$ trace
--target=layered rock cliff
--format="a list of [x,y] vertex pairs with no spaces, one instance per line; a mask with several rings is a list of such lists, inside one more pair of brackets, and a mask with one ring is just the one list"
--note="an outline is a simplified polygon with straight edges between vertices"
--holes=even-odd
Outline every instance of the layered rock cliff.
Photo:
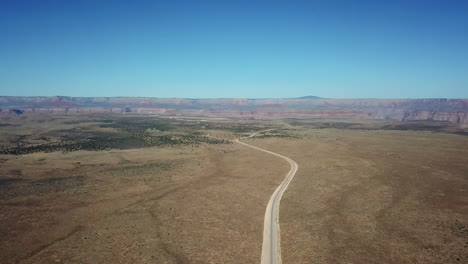
[[251,119],[300,118],[345,118],[368,119],[388,119],[404,121],[411,120],[433,120],[448,121],[459,124],[468,124],[468,99],[335,99],[315,98],[279,99],[198,99],[164,98],[122,97],[58,97],[0,97],[0,114],[5,115],[35,113],[62,114],[113,113],[123,114],[127,113],[169,115],[209,116],[228,117],[239,117]]

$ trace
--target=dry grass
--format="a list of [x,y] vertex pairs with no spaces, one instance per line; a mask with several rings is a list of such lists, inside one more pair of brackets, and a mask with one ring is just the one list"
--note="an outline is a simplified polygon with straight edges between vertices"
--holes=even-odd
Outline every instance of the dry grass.
[[468,137],[441,133],[404,131],[365,131],[334,129],[322,129],[305,132],[301,140],[280,140],[274,139],[252,140],[255,145],[289,156],[298,162],[300,169],[281,202],[281,219],[283,263],[465,263],[468,259],[468,180]]
[[[2,120],[0,144],[14,146],[19,139],[25,144],[38,144],[77,134],[122,133],[122,149],[112,148],[108,150],[40,153],[21,155],[0,155],[0,260],[4,263],[259,263],[260,257],[264,211],[271,194],[289,169],[289,165],[278,158],[235,144],[184,143],[151,147],[126,142],[127,131],[140,135],[143,130],[153,134],[201,136],[216,139],[232,139],[250,132],[273,129],[247,141],[253,144],[289,156],[298,162],[299,170],[281,202],[281,232],[283,263],[465,263],[468,244],[468,182],[466,177],[468,140],[467,136],[423,131],[380,130],[390,124],[383,122],[348,123],[300,121],[296,122],[187,119],[161,120],[155,117],[85,116],[65,117],[37,116],[22,116]],[[406,128],[406,124],[393,124],[387,129]],[[139,129],[128,127],[129,122]]]
[[[235,263],[249,263],[258,262],[262,236],[264,208],[271,194],[288,168],[286,164],[270,164],[272,158],[234,144],[210,144],[202,143],[197,145],[182,145],[118,150],[39,153],[23,155],[2,155],[0,202],[1,229],[0,257],[4,263]],[[235,137],[232,131],[219,129],[202,132],[212,137]],[[19,131],[33,135],[36,128],[25,123],[25,129]],[[55,120],[51,120],[48,127],[49,133],[53,133]],[[78,123],[70,124],[77,127],[90,125]]]

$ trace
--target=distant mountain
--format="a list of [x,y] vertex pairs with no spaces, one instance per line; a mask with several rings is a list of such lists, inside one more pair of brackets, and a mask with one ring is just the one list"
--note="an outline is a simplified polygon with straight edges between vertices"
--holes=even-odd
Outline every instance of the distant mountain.
[[298,99],[321,99],[321,97],[315,96],[305,96],[301,97],[296,98]]
[[210,99],[153,98],[137,97],[68,97],[64,96],[48,97],[0,97],[0,115],[15,115],[35,113],[62,114],[66,115],[73,114],[110,113],[127,114],[131,113],[175,116],[179,115],[192,116],[225,117],[234,117],[248,119],[312,118],[385,119],[405,121],[410,120],[431,120],[448,121],[462,125],[468,125],[468,99],[337,99],[321,98],[314,96],[309,96],[291,99],[240,99],[236,98]]

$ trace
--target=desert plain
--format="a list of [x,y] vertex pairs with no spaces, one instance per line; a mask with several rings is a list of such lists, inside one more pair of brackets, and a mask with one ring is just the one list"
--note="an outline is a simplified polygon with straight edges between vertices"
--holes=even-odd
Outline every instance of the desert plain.
[[243,139],[247,143],[290,157],[298,163],[299,169],[284,195],[280,207],[282,263],[466,263],[468,259],[468,134],[466,129],[454,126],[448,122],[371,120],[317,119],[247,120],[239,118],[175,117],[150,115],[114,114],[66,115],[29,114],[3,116],[0,120],[0,263],[260,263],[265,207],[271,195],[289,170],[289,164],[278,158],[235,143],[234,139],[256,133],[255,137]]

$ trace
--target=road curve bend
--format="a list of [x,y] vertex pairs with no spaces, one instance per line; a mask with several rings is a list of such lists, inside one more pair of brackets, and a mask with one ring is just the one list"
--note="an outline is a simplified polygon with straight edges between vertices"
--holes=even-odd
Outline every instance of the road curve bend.
[[[279,214],[280,201],[283,194],[296,173],[298,169],[298,164],[290,158],[277,153],[253,146],[236,139],[235,141],[240,144],[281,158],[290,163],[291,167],[285,178],[272,195],[267,205],[265,213],[264,224],[263,239],[261,260],[261,264],[282,264],[281,256],[280,237]],[[245,138],[253,137],[257,133],[255,133]]]

